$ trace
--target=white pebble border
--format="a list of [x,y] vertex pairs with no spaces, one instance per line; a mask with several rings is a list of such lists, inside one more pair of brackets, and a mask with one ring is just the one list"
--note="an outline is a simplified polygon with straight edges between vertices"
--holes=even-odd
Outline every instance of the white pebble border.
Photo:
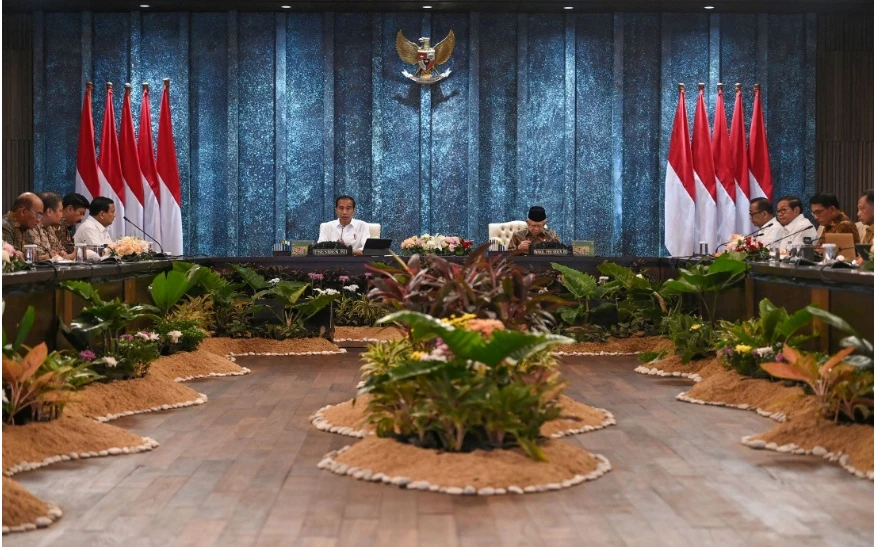
[[[356,430],[350,427],[334,425],[324,418],[323,412],[336,405],[326,405],[318,410],[315,414],[310,417],[312,423],[318,430],[358,438],[364,438],[370,435],[374,435],[374,431],[364,429]],[[607,409],[598,409],[605,415],[605,419],[598,425],[588,425],[578,428],[574,428],[561,431],[552,434],[550,438],[560,438],[564,437],[602,429],[616,424],[615,417]]]
[[200,393],[198,398],[192,401],[170,404],[165,404],[145,409],[130,411],[124,411],[120,413],[96,417],[94,419],[99,422],[108,422],[120,418],[133,415],[160,411],[205,404],[208,399],[207,395]]
[[392,341],[390,340],[385,340],[374,338],[334,338],[333,342],[359,342],[370,343],[386,341]]
[[873,471],[869,471],[865,472],[857,469],[849,464],[849,457],[841,452],[830,452],[825,448],[820,446],[816,446],[809,450],[804,449],[795,444],[791,443],[779,446],[774,442],[766,443],[765,441],[754,438],[757,436],[746,436],[741,438],[741,443],[751,448],[761,450],[771,450],[782,453],[786,453],[796,455],[811,455],[821,457],[832,462],[836,462],[847,471],[859,478],[864,478],[871,481],[875,480]]
[[603,351],[595,352],[570,352],[558,351],[551,354],[554,356],[627,356],[636,355],[640,352],[607,352]]
[[197,379],[201,379],[208,378],[219,377],[242,376],[251,373],[250,369],[246,367],[242,367],[241,366],[242,370],[238,372],[220,373],[212,373],[182,377],[175,378],[174,382],[180,383],[189,381]]
[[288,352],[284,353],[274,352],[261,352],[228,353],[227,357],[229,360],[235,362],[237,357],[248,356],[296,356],[319,355],[331,355],[347,353],[347,350],[340,347],[338,351],[322,351],[300,352]]
[[16,533],[30,531],[40,528],[45,528],[52,524],[57,520],[61,518],[63,514],[62,510],[56,505],[50,502],[45,502],[49,508],[47,514],[48,515],[37,517],[34,522],[15,526],[2,526],[2,534]]
[[12,467],[4,472],[4,476],[11,477],[18,473],[38,469],[58,462],[128,454],[150,451],[159,446],[158,441],[148,437],[143,437],[144,444],[132,447],[115,447],[95,452],[84,452],[80,453],[74,452],[67,454],[48,457],[40,462],[22,462]]
[[759,408],[751,406],[745,403],[739,404],[731,404],[719,401],[705,401],[692,398],[686,395],[686,392],[682,392],[676,396],[677,400],[694,404],[704,405],[719,406],[736,409],[753,411],[764,417],[767,417],[777,422],[781,423],[786,421],[786,415],[781,412],[772,413]]
[[635,367],[634,371],[640,374],[664,377],[679,377],[689,379],[697,383],[701,381],[702,377],[698,373],[677,372],[679,371],[669,372],[653,367],[642,366]]
[[348,450],[351,446],[344,446],[338,450],[332,451],[325,455],[317,465],[318,469],[324,469],[339,475],[352,477],[360,480],[390,484],[406,489],[436,492],[454,495],[470,495],[489,496],[494,495],[539,493],[549,491],[555,491],[571,487],[584,482],[594,480],[609,472],[613,468],[607,458],[599,454],[592,454],[598,461],[596,468],[591,472],[585,475],[578,474],[571,478],[557,483],[552,483],[522,487],[515,485],[511,485],[504,488],[483,487],[477,490],[474,486],[469,485],[463,488],[442,486],[423,481],[413,481],[409,478],[404,476],[389,476],[383,473],[376,473],[368,469],[362,469],[334,461],[334,457]]

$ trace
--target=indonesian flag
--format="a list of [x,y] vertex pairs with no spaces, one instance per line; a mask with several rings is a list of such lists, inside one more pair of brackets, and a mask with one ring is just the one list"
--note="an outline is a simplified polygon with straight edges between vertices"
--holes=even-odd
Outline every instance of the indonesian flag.
[[743,110],[740,84],[736,84],[736,96],[730,138],[730,144],[733,166],[733,174],[736,185],[736,233],[747,234],[754,230],[749,216],[750,201],[748,159],[745,137]]
[[90,201],[100,195],[100,186],[97,163],[95,156],[96,145],[95,147],[94,126],[92,111],[92,95],[93,83],[87,82],[82,109],[78,143],[77,162],[75,185],[75,192],[84,196]]
[[772,201],[773,197],[773,189],[770,166],[768,145],[760,95],[760,87],[758,83],[753,87],[755,93],[749,141],[749,170],[750,190],[752,198],[765,197]]
[[144,202],[143,229],[149,234],[164,245],[162,237],[162,229],[160,205],[160,188],[156,169],[152,133],[148,83],[144,83],[140,117],[140,131],[138,137],[138,155],[141,172],[143,176]]
[[121,122],[120,149],[122,173],[125,185],[125,191],[126,215],[131,222],[139,228],[127,224],[127,233],[148,240],[138,229],[143,225],[144,201],[144,183],[140,168],[130,103],[130,84],[126,84],[125,89]]
[[115,124],[115,116],[113,104],[113,93],[112,84],[108,82],[106,101],[100,146],[99,166],[100,170],[99,176],[101,184],[101,195],[112,199],[115,204],[115,218],[113,222],[108,228],[111,238],[115,240],[124,235],[125,197],[125,187],[123,179],[117,134]]
[[711,146],[711,141],[708,122],[707,111],[704,100],[704,84],[699,84],[699,91],[696,108],[693,131],[692,151],[695,179],[695,204],[696,210],[695,235],[697,246],[693,251],[698,252],[700,243],[707,243],[709,253],[714,251],[717,245],[717,184]]
[[665,244],[671,256],[688,256],[693,254],[695,242],[695,185],[692,153],[690,142],[683,84],[679,84],[679,101],[672,129],[665,184]]
[[169,96],[169,79],[165,79],[161,104],[158,134],[157,171],[160,187],[160,196],[163,245],[166,253],[174,255],[183,255],[183,247],[181,203],[181,188],[175,144],[173,138]]
[[715,110],[714,126],[712,142],[712,150],[717,183],[717,235],[719,244],[729,241],[736,230],[736,185],[733,173],[733,167],[728,130],[726,123],[722,84],[718,84],[717,99]]

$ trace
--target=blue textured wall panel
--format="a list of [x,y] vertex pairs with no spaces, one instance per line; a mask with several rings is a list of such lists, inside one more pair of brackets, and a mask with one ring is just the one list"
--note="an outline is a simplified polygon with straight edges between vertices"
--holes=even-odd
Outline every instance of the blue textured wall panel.
[[596,254],[610,255],[613,235],[613,175],[612,154],[608,153],[611,147],[614,86],[614,69],[613,14],[581,15],[576,17],[576,130],[576,183],[573,233],[575,238],[594,240]]
[[275,232],[274,227],[274,205],[275,201],[274,168],[274,45],[275,29],[273,14],[240,14],[239,19],[238,37],[239,43],[239,78],[238,82],[239,104],[239,193],[240,243],[239,252],[243,255],[254,256],[270,254]]
[[[190,103],[191,119],[190,131],[191,141],[191,181],[190,190],[192,201],[205,210],[217,212],[194,223],[191,244],[192,252],[210,255],[226,255],[229,243],[227,223],[232,217],[230,207],[232,201],[223,189],[226,178],[226,157],[229,133],[228,118],[228,86],[238,84],[228,80],[228,16],[221,13],[197,13],[192,16]],[[150,95],[156,92],[154,86]]]
[[[117,115],[121,114],[122,83],[133,82],[132,108],[140,111],[140,82],[150,82],[154,128],[156,132],[163,78],[171,78],[172,115],[182,187],[185,247],[188,252],[223,255],[267,255],[276,237],[316,238],[319,223],[332,218],[332,196],[345,192],[358,198],[358,218],[383,224],[383,235],[397,241],[426,230],[485,240],[487,223],[522,218],[529,205],[539,202],[548,208],[551,225],[565,236],[595,240],[598,254],[663,254],[663,182],[678,81],[685,82],[691,123],[698,81],[705,81],[711,108],[718,79],[727,84],[727,116],[732,117],[733,83],[743,83],[746,121],[750,123],[754,83],[761,77],[775,191],[804,196],[814,190],[815,15],[589,14],[578,15],[377,13],[373,14],[85,13],[35,16],[35,168],[37,189],[73,190],[80,108],[85,80],[94,78],[96,134],[100,135],[105,81],[116,83]],[[454,29],[457,46],[450,62],[451,78],[427,89],[403,78],[393,39],[400,28],[411,41],[429,34],[434,44]]]

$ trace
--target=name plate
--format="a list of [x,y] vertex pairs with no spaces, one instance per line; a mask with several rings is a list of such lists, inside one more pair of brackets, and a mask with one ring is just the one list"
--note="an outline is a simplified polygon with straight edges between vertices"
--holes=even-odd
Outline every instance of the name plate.
[[313,256],[349,256],[349,249],[313,249],[312,252]]
[[568,255],[569,253],[568,249],[562,248],[534,248],[533,251],[533,255],[537,256],[540,255],[551,255],[555,256],[562,255]]

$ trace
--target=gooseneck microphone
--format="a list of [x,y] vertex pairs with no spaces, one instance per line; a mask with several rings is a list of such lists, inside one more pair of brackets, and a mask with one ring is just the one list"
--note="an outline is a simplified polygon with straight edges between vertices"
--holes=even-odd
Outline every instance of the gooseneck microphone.
[[771,246],[772,245],[781,241],[789,238],[797,234],[807,231],[811,229],[814,229],[814,227],[810,225],[810,226],[803,228],[802,229],[797,231],[790,234],[788,234],[772,242]]
[[[774,226],[774,221],[772,221],[758,228],[752,232],[743,236],[744,237],[758,237],[764,235],[764,232],[760,231]],[[731,238],[730,240],[720,244],[715,248],[715,254],[720,248],[725,246],[733,241]]]
[[157,244],[159,247],[160,252],[155,256],[158,258],[167,258],[164,252],[162,244],[156,239],[151,235],[146,232],[139,226],[125,216],[123,214],[123,219],[145,235],[148,238]]

